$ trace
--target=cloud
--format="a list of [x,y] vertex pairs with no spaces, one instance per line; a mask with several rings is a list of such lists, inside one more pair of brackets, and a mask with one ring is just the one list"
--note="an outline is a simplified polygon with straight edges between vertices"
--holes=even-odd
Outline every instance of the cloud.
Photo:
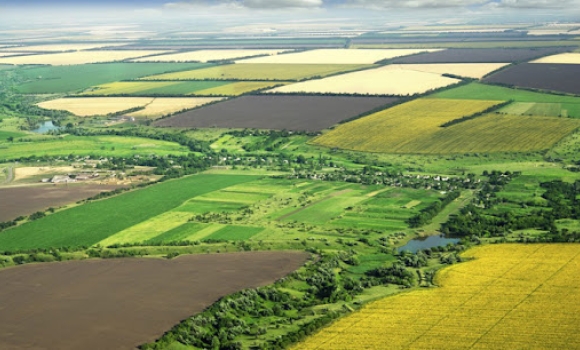
[[297,8],[319,8],[325,5],[324,0],[188,0],[172,3],[167,3],[165,7],[221,7],[236,8],[259,9],[274,9]]
[[475,7],[490,8],[518,8],[533,9],[556,8],[572,8],[580,6],[580,0],[560,0],[556,1],[552,0],[448,0],[444,1],[436,0],[346,0],[345,5],[350,7],[371,8],[383,8],[387,9],[392,8],[396,8],[419,9],[423,8],[427,9],[438,8],[471,8]]

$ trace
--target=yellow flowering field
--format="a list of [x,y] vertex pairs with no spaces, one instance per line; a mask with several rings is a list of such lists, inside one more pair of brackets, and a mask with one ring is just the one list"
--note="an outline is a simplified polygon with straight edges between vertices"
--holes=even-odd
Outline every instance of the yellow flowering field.
[[391,297],[369,304],[359,311],[341,319],[293,348],[297,350],[330,349],[508,349],[569,349],[580,348],[580,280],[577,276],[580,266],[580,244],[539,244],[529,245],[507,244],[477,247],[466,252],[463,256],[473,260],[446,268],[439,272],[436,279],[439,288],[417,290]]

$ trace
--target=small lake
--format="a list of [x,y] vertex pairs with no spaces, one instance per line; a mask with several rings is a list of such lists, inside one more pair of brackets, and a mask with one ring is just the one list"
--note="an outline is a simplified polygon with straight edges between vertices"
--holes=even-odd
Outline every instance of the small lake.
[[441,235],[437,236],[431,236],[422,238],[418,238],[410,240],[407,244],[399,248],[398,249],[398,253],[405,250],[410,252],[415,253],[420,250],[434,247],[445,246],[450,243],[454,244],[458,243],[461,239],[453,238],[447,238]]
[[62,127],[55,126],[52,121],[47,121],[45,122],[39,126],[39,128],[32,130],[32,132],[42,134],[46,133],[53,130],[58,130]]

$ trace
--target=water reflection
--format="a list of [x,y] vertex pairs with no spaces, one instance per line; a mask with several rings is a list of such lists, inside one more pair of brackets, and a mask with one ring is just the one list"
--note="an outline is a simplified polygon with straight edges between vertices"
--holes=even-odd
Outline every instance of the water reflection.
[[453,238],[447,238],[442,235],[438,236],[431,236],[418,238],[410,240],[407,244],[399,248],[398,247],[398,252],[404,251],[408,251],[412,253],[415,253],[420,250],[434,247],[445,246],[450,243],[454,244],[458,243],[461,239]]

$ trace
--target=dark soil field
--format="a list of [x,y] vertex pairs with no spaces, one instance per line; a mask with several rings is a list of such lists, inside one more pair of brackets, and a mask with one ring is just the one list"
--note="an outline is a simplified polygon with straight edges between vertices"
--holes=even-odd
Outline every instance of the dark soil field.
[[510,67],[493,74],[483,80],[484,82],[501,84],[512,86],[573,94],[580,95],[580,65],[572,64],[541,64],[527,63]]
[[154,126],[165,127],[195,127],[200,128],[211,127],[269,129],[303,131],[318,131],[329,127],[339,122],[356,116],[379,107],[395,102],[397,98],[367,97],[304,96],[246,96],[239,98],[215,104],[202,108],[179,114],[170,118],[158,121]]
[[515,49],[517,48],[495,49],[450,49],[436,52],[419,54],[410,56],[395,58],[391,62],[398,64],[416,64],[439,63],[506,63],[525,62],[537,58],[558,53],[567,52],[571,48],[563,47],[550,47],[552,48]]
[[0,222],[12,220],[21,215],[28,215],[38,211],[42,211],[52,207],[56,208],[68,204],[91,197],[101,192],[113,190],[122,186],[109,185],[83,184],[68,185],[64,184],[56,185],[44,185],[0,188]]
[[0,349],[6,350],[27,349],[130,349],[144,343],[153,341],[182,320],[203,310],[222,296],[244,289],[267,285],[295,270],[307,260],[307,254],[296,252],[254,252],[250,253],[215,254],[184,256],[172,260],[156,259],[121,259],[76,261],[60,263],[32,264],[0,271]]

